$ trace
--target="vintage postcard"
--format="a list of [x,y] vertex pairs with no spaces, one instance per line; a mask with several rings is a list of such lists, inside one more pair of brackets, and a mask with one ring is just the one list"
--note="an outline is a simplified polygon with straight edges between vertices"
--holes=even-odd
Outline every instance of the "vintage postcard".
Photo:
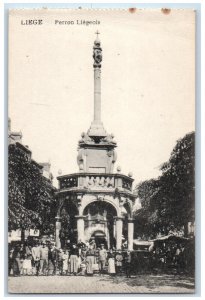
[[45,8],[41,9],[14,9],[9,11],[8,114],[8,190],[8,293],[42,293],[59,294],[80,293],[175,294],[193,294],[195,290],[195,154],[194,150],[195,136],[195,11],[191,9],[54,9]]

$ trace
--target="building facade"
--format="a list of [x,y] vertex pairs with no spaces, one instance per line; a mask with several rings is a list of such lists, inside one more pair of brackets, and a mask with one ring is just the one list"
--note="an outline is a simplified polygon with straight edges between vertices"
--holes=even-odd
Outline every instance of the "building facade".
[[117,172],[114,174],[114,167],[117,158],[116,151],[117,144],[112,134],[108,134],[105,130],[101,118],[101,73],[102,51],[101,44],[97,33],[97,37],[94,43],[93,49],[94,69],[94,119],[87,133],[82,133],[78,146],[77,162],[79,170],[74,174],[65,175],[57,177],[59,184],[59,188],[56,194],[58,205],[58,209],[56,219],[56,241],[57,247],[61,247],[61,238],[62,226],[68,226],[62,223],[62,212],[65,211],[69,214],[69,223],[71,227],[70,234],[70,238],[76,242],[88,242],[94,239],[97,246],[104,243],[107,248],[114,247],[120,250],[123,242],[127,245],[128,249],[133,250],[133,238],[134,230],[132,214],[135,197],[132,191],[132,187],[133,181],[131,172],[128,176],[121,174],[121,168],[117,166]]

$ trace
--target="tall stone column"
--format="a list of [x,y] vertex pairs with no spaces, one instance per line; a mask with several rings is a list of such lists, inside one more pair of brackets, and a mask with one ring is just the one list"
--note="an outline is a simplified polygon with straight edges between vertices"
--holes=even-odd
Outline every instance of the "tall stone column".
[[101,121],[101,71],[99,67],[98,67],[94,69],[94,122],[96,123],[100,123]]
[[93,63],[94,71],[94,116],[93,121],[89,130],[88,133],[89,136],[96,136],[103,137],[107,135],[106,131],[105,130],[101,121],[101,72],[102,52],[101,43],[98,37],[99,32],[96,32],[97,36],[96,41],[95,39],[93,49],[93,53],[94,65]]
[[117,217],[116,220],[116,247],[117,249],[121,249],[122,245],[122,226],[123,224],[122,217]]
[[77,227],[78,241],[85,242],[84,233],[84,218],[86,218],[82,215],[78,215],[80,216],[76,216],[77,220]]
[[58,216],[54,219],[56,219],[55,228],[55,238],[56,246],[57,248],[61,248],[61,243],[59,233],[60,235],[61,225],[61,217]]
[[128,250],[133,250],[133,240],[134,230],[134,226],[133,219],[128,219]]

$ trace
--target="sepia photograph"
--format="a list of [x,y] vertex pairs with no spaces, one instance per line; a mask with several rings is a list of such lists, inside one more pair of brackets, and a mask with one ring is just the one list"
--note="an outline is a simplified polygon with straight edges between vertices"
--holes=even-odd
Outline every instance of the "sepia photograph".
[[71,9],[38,8],[34,9],[10,9],[8,27],[8,294],[183,294],[193,295],[195,291],[195,234],[195,25],[196,13],[194,9],[145,8],[113,9]]

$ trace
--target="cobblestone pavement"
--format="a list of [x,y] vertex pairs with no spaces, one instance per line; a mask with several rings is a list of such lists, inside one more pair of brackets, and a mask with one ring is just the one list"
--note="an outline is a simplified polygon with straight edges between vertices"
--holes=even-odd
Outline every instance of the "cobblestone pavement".
[[101,276],[86,277],[82,276],[43,276],[36,277],[38,276],[9,277],[8,282],[8,291],[11,293],[194,293],[194,279],[188,276],[170,275],[139,275],[131,278],[127,278],[123,276],[117,277],[111,277],[107,275]]

